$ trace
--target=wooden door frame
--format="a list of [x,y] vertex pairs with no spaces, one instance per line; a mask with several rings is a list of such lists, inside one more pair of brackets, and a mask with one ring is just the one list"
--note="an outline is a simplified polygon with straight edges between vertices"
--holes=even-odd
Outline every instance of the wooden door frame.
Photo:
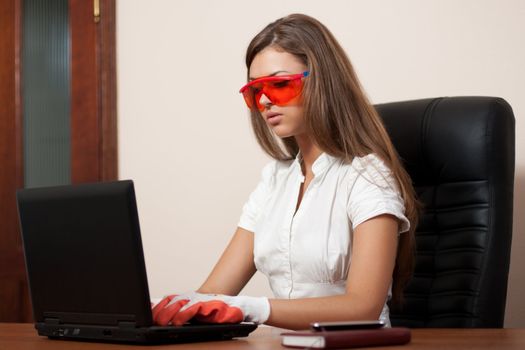
[[116,83],[116,28],[115,0],[100,0],[100,14],[99,21],[95,21],[92,1],[78,0],[69,0],[69,12],[71,36],[71,118],[72,166],[71,173],[73,183],[114,180],[118,178]]
[[[0,240],[0,279],[3,285],[0,289],[0,296],[3,301],[0,306],[0,321],[8,321],[23,322],[31,319],[31,315],[23,254],[18,222],[18,215],[16,205],[16,189],[23,187],[24,182],[23,171],[21,79],[20,68],[21,48],[20,44],[21,32],[21,0],[0,0],[0,167],[0,217],[1,221]],[[20,296],[13,300],[3,300],[13,295]]]

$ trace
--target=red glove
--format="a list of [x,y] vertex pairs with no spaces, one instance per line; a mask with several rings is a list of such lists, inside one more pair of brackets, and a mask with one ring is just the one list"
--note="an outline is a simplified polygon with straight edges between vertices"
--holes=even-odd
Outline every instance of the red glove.
[[270,307],[268,299],[264,297],[229,296],[212,294],[190,293],[181,295],[172,295],[165,298],[153,308],[153,318],[155,323],[161,325],[182,325],[192,319],[200,322],[213,323],[238,323],[244,321],[248,321],[258,323],[263,323],[268,319],[270,312]]

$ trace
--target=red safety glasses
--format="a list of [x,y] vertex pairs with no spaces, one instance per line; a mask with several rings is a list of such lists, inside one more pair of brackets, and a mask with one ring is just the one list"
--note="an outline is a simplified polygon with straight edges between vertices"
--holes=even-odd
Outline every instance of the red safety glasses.
[[247,105],[251,110],[256,105],[260,112],[264,110],[264,106],[259,101],[263,93],[274,105],[284,105],[300,94],[302,92],[303,84],[302,78],[306,77],[310,74],[307,70],[299,74],[276,76],[272,76],[262,77],[251,81],[240,89],[240,94],[241,92]]

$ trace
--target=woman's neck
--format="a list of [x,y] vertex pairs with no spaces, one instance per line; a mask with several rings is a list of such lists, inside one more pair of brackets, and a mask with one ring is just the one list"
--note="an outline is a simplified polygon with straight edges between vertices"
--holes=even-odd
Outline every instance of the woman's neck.
[[297,136],[295,137],[301,154],[302,159],[302,163],[301,165],[303,173],[306,176],[312,175],[312,166],[316,159],[321,155],[322,151],[308,136],[301,135],[301,137]]

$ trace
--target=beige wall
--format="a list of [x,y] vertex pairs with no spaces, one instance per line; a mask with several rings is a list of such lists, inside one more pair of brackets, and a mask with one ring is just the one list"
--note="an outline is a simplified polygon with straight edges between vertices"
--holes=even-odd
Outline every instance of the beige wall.
[[[135,179],[151,293],[155,296],[197,288],[206,277],[234,231],[243,203],[258,181],[261,168],[268,160],[258,147],[249,128],[247,112],[238,90],[245,80],[244,52],[249,40],[269,22],[289,13],[299,12],[314,16],[329,27],[347,51],[373,103],[441,96],[474,95],[502,96],[513,106],[516,119],[516,173],[514,234],[506,322],[507,326],[525,326],[525,282],[519,267],[525,265],[524,211],[525,197],[524,111],[525,105],[525,1],[516,0],[340,1],[290,1],[268,0],[257,2],[243,0],[231,1],[169,1],[119,0],[117,11],[120,177]],[[242,292],[251,295],[272,295],[264,277],[258,274]]]

